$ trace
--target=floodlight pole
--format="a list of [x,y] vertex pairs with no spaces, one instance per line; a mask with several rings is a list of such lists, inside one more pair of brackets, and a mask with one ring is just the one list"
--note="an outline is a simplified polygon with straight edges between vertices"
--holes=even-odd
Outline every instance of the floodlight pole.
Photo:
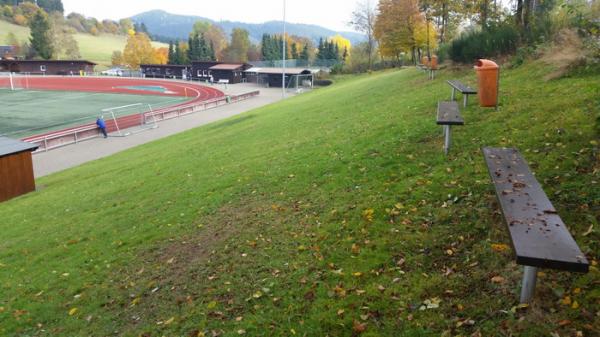
[[286,20],[286,0],[283,0],[283,33],[282,42],[283,48],[282,57],[283,55],[282,62],[283,69],[282,76],[282,97],[285,98],[286,96],[285,80],[286,74]]

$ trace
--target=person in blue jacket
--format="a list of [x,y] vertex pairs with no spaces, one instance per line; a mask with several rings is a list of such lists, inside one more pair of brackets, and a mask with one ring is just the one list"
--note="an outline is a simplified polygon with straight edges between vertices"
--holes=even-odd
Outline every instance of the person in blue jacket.
[[108,137],[106,129],[106,124],[102,116],[100,117],[98,117],[96,121],[96,124],[104,136],[104,138],[106,138]]

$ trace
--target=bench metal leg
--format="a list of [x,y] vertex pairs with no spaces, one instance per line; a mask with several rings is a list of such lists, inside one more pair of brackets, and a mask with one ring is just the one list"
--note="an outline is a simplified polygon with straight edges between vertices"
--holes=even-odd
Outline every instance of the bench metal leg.
[[466,108],[468,104],[468,97],[469,95],[464,94],[463,97],[463,104],[464,108]]
[[534,267],[526,266],[524,268],[524,274],[522,284],[521,294],[520,301],[521,304],[526,304],[530,303],[533,298],[535,290],[537,280],[537,276],[538,268]]
[[448,155],[451,144],[451,127],[450,125],[446,125],[444,126],[445,132],[445,141],[444,150],[446,155]]
[[451,101],[455,101],[456,91],[456,89],[454,88],[452,88]]

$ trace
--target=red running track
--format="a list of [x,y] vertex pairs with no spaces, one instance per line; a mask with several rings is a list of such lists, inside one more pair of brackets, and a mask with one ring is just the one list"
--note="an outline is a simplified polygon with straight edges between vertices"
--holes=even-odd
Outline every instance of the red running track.
[[[21,83],[26,80],[27,89],[40,90],[70,91],[120,94],[129,94],[163,96],[195,97],[195,101],[203,101],[224,96],[224,93],[218,90],[198,84],[194,83],[177,82],[164,80],[109,77],[105,78],[99,77],[71,77],[49,76],[37,77],[35,76],[19,77]],[[127,87],[156,86],[164,87],[167,92],[128,88]],[[0,86],[9,87],[9,78],[0,78]]]

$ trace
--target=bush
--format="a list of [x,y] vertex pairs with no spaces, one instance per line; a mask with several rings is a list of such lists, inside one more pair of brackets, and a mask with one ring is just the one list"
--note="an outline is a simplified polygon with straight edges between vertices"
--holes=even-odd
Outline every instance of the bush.
[[486,30],[468,33],[462,35],[453,41],[449,48],[448,55],[454,62],[465,63],[471,63],[480,58],[486,58],[496,56],[511,54],[516,51],[519,40],[519,34],[516,28],[510,25],[506,25],[492,26]]
[[440,45],[437,52],[438,59],[438,63],[440,63],[440,64],[446,61],[449,57],[449,53],[451,46],[451,45],[447,43],[444,43]]
[[323,87],[329,86],[333,84],[333,81],[328,79],[317,79],[319,80],[314,80],[314,86]]

